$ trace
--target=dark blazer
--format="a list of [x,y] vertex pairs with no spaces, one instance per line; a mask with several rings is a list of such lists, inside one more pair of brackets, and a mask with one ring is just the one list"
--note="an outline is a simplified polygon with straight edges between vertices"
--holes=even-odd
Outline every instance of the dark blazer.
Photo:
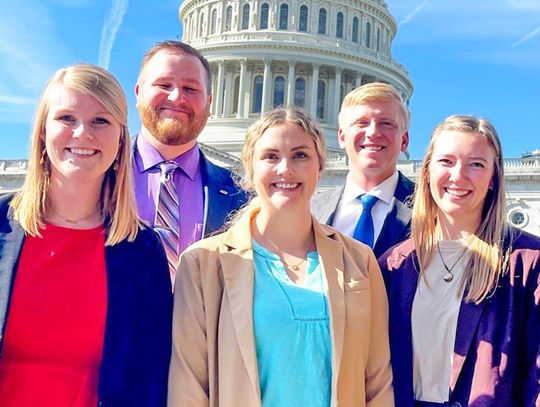
[[[414,183],[398,171],[398,181],[391,206],[373,250],[377,258],[391,247],[408,238],[411,226],[412,204],[412,197],[414,190]],[[331,190],[314,196],[311,203],[312,212],[319,222],[330,225],[333,224],[336,211],[340,202],[345,186],[346,185],[342,185]]]
[[[540,299],[540,238],[511,228],[506,239],[507,246],[512,239],[509,272],[500,277],[497,288],[492,296],[478,304],[462,301],[458,318],[449,393],[450,406],[477,407],[491,406],[504,407],[526,407],[540,406],[540,311],[539,305]],[[413,407],[413,352],[411,319],[412,305],[418,281],[418,263],[413,241],[409,239],[378,258],[387,286],[390,309],[390,333],[391,357],[393,371],[396,407]]]
[[239,209],[248,201],[248,197],[247,193],[238,187],[233,178],[233,174],[229,170],[211,163],[201,151],[201,166],[202,180],[204,191],[204,215],[205,213],[203,236],[207,237],[221,230],[229,215]]
[[[156,233],[150,228],[140,230],[134,242],[124,241],[116,245],[105,247],[107,279],[107,311],[104,343],[99,382],[99,396],[100,406],[138,406],[143,407],[166,406],[168,368],[171,350],[172,303],[171,284],[166,256]],[[9,208],[10,195],[1,195],[0,200],[0,351],[7,317],[9,319],[9,304],[11,292],[25,235],[21,226],[10,217]]]

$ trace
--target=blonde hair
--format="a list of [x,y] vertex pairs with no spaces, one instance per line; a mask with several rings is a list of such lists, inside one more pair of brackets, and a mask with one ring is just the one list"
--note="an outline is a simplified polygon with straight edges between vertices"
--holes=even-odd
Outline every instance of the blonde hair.
[[326,141],[323,133],[319,125],[306,111],[299,107],[294,106],[285,108],[277,108],[270,111],[265,114],[250,126],[247,130],[244,144],[241,153],[241,160],[245,171],[245,175],[242,183],[245,190],[253,190],[253,157],[256,143],[267,129],[282,125],[286,123],[292,123],[300,126],[315,144],[319,162],[319,170],[323,171],[326,159]]
[[340,126],[343,126],[344,115],[344,111],[349,108],[359,105],[363,105],[373,101],[393,101],[397,105],[401,114],[402,122],[401,120],[402,131],[406,131],[409,127],[410,115],[407,107],[404,102],[402,97],[396,89],[389,84],[378,82],[373,82],[357,87],[348,93],[343,100],[338,118]]
[[100,195],[100,211],[105,220],[105,227],[107,235],[106,246],[114,245],[127,238],[130,241],[134,240],[140,225],[137,215],[133,189],[130,140],[127,125],[127,103],[121,85],[109,72],[97,66],[86,64],[77,64],[58,70],[46,83],[42,96],[39,102],[31,137],[30,157],[28,163],[28,172],[21,190],[14,197],[10,204],[15,219],[27,233],[33,236],[39,236],[39,230],[43,225],[47,196],[49,188],[51,164],[42,137],[45,131],[45,125],[54,91],[60,87],[71,89],[93,97],[104,106],[121,125],[119,149],[116,161],[106,171]]
[[494,170],[491,185],[485,198],[481,221],[470,243],[471,256],[465,268],[465,277],[461,287],[467,289],[466,300],[478,303],[490,296],[495,289],[500,275],[504,274],[509,256],[509,247],[504,251],[503,242],[506,230],[505,211],[505,190],[502,153],[499,137],[493,125],[487,120],[469,116],[454,115],[447,118],[434,129],[423,161],[419,179],[416,186],[412,217],[412,228],[411,235],[414,241],[420,265],[421,270],[425,269],[431,260],[436,242],[437,214],[437,206],[431,194],[429,183],[430,174],[429,170],[433,154],[434,146],[439,137],[445,132],[451,131],[469,134],[484,138],[495,151]]

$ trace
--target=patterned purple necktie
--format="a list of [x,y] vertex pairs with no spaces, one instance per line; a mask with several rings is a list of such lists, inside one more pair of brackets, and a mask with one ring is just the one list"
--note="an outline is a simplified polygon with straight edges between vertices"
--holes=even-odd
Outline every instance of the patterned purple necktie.
[[180,214],[179,205],[179,201],[173,177],[175,171],[178,167],[177,163],[173,161],[167,161],[159,164],[161,172],[159,194],[154,227],[160,236],[167,255],[171,277],[173,283],[176,272],[176,268],[179,258],[179,218]]

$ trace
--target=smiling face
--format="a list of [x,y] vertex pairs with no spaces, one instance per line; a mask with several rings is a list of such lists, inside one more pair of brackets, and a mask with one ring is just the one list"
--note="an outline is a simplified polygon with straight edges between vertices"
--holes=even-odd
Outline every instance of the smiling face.
[[207,76],[204,67],[197,57],[180,51],[160,50],[147,62],[142,71],[135,89],[137,104],[143,126],[143,135],[154,138],[161,143],[167,145],[194,145],[197,137],[204,127],[206,123],[212,98],[208,91],[207,84]]
[[252,162],[253,176],[252,183],[261,202],[262,207],[272,211],[287,207],[293,207],[309,211],[310,199],[315,190],[318,181],[320,165],[315,143],[299,125],[288,122],[281,125],[267,129],[256,142]]
[[48,157],[51,163],[51,178],[65,181],[92,182],[101,185],[105,173],[112,164],[117,156],[119,148],[121,131],[121,125],[106,108],[93,97],[59,85],[56,89],[51,90],[48,113],[45,122],[45,130],[41,137],[44,140]]
[[432,156],[429,166],[429,184],[431,195],[437,207],[438,216],[442,221],[446,220],[451,224],[467,224],[469,229],[474,231],[481,221],[483,205],[492,182],[496,152],[483,135],[476,133],[466,133],[455,131],[442,131],[434,142]]
[[408,143],[408,132],[403,129],[404,119],[396,101],[389,99],[375,100],[345,108],[340,114],[340,128],[338,132],[339,144],[346,152],[349,159],[350,173],[355,182],[367,190],[379,184],[390,176],[396,171],[396,167],[400,152],[406,151]]

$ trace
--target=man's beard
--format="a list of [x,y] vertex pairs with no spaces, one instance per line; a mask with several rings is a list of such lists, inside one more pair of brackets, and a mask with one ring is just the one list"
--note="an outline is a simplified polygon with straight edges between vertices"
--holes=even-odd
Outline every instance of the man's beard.
[[185,124],[178,118],[171,118],[161,119],[156,109],[146,104],[139,103],[138,108],[142,124],[150,133],[154,138],[163,144],[168,145],[183,145],[197,138],[204,127],[207,121],[209,114],[208,109],[199,113],[195,113],[193,117],[189,122]]

